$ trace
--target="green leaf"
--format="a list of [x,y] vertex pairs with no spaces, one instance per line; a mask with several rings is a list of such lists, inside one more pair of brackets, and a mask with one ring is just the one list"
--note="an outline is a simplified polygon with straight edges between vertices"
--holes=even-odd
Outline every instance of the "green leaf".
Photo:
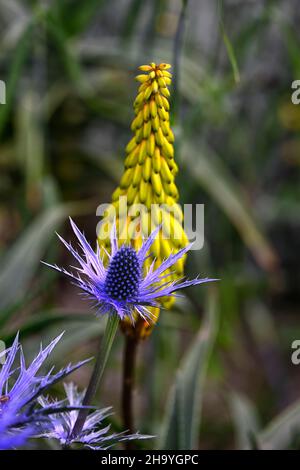
[[135,28],[138,22],[140,13],[143,5],[143,0],[131,0],[124,22],[121,34],[124,40],[129,40],[132,36]]
[[109,315],[107,320],[104,334],[100,349],[99,360],[97,372],[97,382],[95,385],[95,391],[98,386],[103,374],[112,346],[116,333],[118,329],[119,321],[119,316],[116,314]]
[[58,53],[59,54],[64,67],[67,74],[79,94],[83,93],[86,88],[86,82],[84,79],[80,63],[75,56],[71,50],[70,45],[68,40],[65,36],[65,32],[50,14],[46,18],[46,28],[48,32],[50,37],[52,38]]
[[291,447],[294,441],[300,442],[300,401],[297,401],[286,409],[267,426],[267,428],[258,435],[258,443],[261,449],[268,450],[285,450]]
[[[76,323],[80,324],[80,322],[90,323],[91,319],[93,319],[93,315],[88,311],[80,313],[76,312],[76,313],[64,310],[58,310],[55,309],[51,310],[40,311],[35,314],[30,316],[25,322],[18,326],[22,333],[22,339],[29,337],[33,334],[41,333],[49,328],[59,325],[59,327],[63,329],[67,328],[70,323]],[[12,330],[9,334],[1,335],[1,339],[8,344],[11,344],[16,334],[17,330]]]
[[22,233],[18,239],[1,260],[0,287],[0,309],[6,309],[11,305],[15,304],[20,299],[25,296],[45,250],[49,243],[54,238],[54,233],[60,223],[70,215],[81,212],[87,205],[83,203],[71,203],[54,207],[47,210],[37,217],[26,230]]
[[226,214],[239,233],[242,239],[253,255],[259,265],[267,271],[272,271],[278,264],[277,256],[272,247],[264,235],[250,207],[247,203],[241,189],[228,172],[225,166],[213,151],[204,145],[196,147],[185,141],[182,147],[183,163],[191,174],[192,177],[201,184],[217,203]]
[[236,392],[232,392],[230,396],[230,406],[233,418],[235,428],[236,438],[236,447],[239,449],[251,449],[253,442],[253,436],[257,435],[259,428],[258,419],[256,411],[253,405],[246,397],[241,394]]
[[236,58],[232,44],[226,32],[223,20],[222,14],[223,2],[219,0],[220,19],[219,17],[220,28],[224,44],[226,48],[228,56],[232,69],[235,82],[237,84],[240,80],[240,75],[238,66]]
[[287,53],[291,67],[293,72],[293,76],[298,79],[300,72],[300,63],[299,46],[299,42],[297,34],[292,28],[289,24],[283,23],[281,27],[283,34],[283,39],[286,47]]
[[45,151],[45,138],[40,121],[41,117],[41,101],[40,94],[33,89],[27,89],[19,99],[19,105],[15,112],[16,119],[16,143],[17,157],[23,168],[25,175],[27,200],[36,208],[41,201],[40,195],[41,187],[41,182],[43,178]]
[[108,2],[104,0],[85,0],[84,4],[75,0],[71,2],[62,2],[58,0],[53,5],[52,11],[56,17],[56,22],[61,24],[61,26],[64,30],[68,36],[74,36],[79,34],[84,31],[95,16],[105,5]]
[[201,412],[201,407],[203,396],[203,389],[212,347],[215,339],[217,326],[217,297],[215,287],[210,287],[209,289],[207,313],[203,324],[191,346],[188,350],[176,374],[176,378],[167,400],[167,405],[159,447],[161,449],[165,449],[178,450],[182,449],[187,450],[197,448],[198,440],[198,431],[200,426]]
[[33,27],[33,21],[27,27],[20,38],[16,46],[12,55],[12,59],[7,77],[4,77],[6,84],[6,103],[4,106],[0,106],[0,137],[1,137],[5,127],[8,117],[13,105],[14,96],[16,88],[17,83],[21,76],[23,68],[27,59],[29,55],[30,49],[30,43]]
[[[85,322],[81,319],[77,319],[76,314],[73,315],[73,321],[67,321],[51,325],[46,329],[44,330],[43,339],[43,344],[49,342],[63,331],[65,332],[63,340],[59,342],[51,355],[51,359],[53,363],[61,364],[66,362],[66,357],[72,354],[78,358],[78,348],[84,344],[94,340],[98,340],[103,334],[105,326],[105,321],[95,317],[94,313],[92,310],[86,317]],[[32,343],[34,337],[26,338]],[[22,337],[22,331],[21,333],[21,339]]]

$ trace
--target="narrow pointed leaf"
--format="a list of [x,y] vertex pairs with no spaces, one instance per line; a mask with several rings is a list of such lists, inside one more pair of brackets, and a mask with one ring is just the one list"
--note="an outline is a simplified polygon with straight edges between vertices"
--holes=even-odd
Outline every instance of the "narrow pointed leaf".
[[174,384],[167,399],[167,407],[161,437],[159,444],[159,449],[188,450],[197,448],[199,431],[201,418],[201,408],[203,396],[203,391],[211,350],[215,339],[217,323],[217,311],[216,290],[213,288],[209,290],[209,303],[207,313],[204,322],[191,346],[187,352],[177,372]]

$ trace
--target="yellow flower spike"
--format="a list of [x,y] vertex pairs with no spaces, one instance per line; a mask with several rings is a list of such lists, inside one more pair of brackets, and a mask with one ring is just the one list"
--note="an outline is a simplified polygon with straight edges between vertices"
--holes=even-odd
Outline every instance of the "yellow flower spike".
[[[117,228],[120,239],[129,241],[137,250],[141,245],[143,237],[147,237],[156,226],[167,224],[166,228],[161,230],[151,247],[150,254],[144,269],[148,269],[155,259],[155,268],[159,266],[164,258],[184,247],[188,242],[182,226],[183,215],[180,207],[176,202],[178,198],[178,192],[174,178],[178,168],[174,160],[174,136],[170,127],[169,104],[168,99],[170,95],[168,88],[171,82],[170,64],[143,64],[138,68],[142,73],[135,77],[139,84],[137,97],[134,102],[134,109],[135,115],[131,125],[131,129],[134,135],[126,147],[125,169],[118,188],[114,192],[112,197],[113,205],[117,212]],[[122,327],[125,333],[140,338],[148,336],[154,326],[139,319],[134,327],[127,319],[122,322]],[[127,196],[127,211],[135,204],[144,204],[144,209],[138,214],[128,213],[119,201],[120,196]],[[175,265],[175,273],[168,272],[168,279],[175,280],[183,275],[184,258]],[[105,229],[101,227],[98,239],[100,246],[105,246],[109,251],[109,238],[103,239],[103,235],[108,234],[108,223]],[[165,308],[170,308],[175,299],[164,298],[162,303]],[[154,318],[154,324],[159,316],[159,308],[151,308]],[[135,230],[138,230],[138,238],[134,238]]]

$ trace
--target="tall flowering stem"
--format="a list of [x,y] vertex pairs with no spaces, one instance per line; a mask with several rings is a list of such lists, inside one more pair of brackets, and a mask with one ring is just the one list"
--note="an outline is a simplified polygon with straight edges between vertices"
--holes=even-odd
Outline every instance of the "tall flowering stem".
[[[169,102],[170,93],[168,88],[171,84],[171,74],[168,70],[172,66],[164,63],[159,64],[151,63],[138,67],[142,73],[136,76],[136,80],[140,83],[138,94],[134,102],[134,108],[135,116],[131,125],[134,135],[126,147],[126,156],[124,164],[124,172],[119,186],[112,195],[113,214],[117,211],[117,226],[120,238],[128,241],[135,249],[139,249],[142,244],[142,237],[148,238],[152,229],[162,226],[156,236],[144,266],[146,273],[153,261],[156,268],[160,266],[164,259],[168,259],[172,253],[176,253],[189,243],[182,226],[183,215],[180,207],[177,203],[179,195],[175,182],[175,177],[178,171],[178,167],[174,159],[174,135],[170,127]],[[160,310],[158,307],[150,307],[152,318],[151,322],[138,316],[134,326],[128,317],[121,322],[122,328],[125,333],[125,343],[122,394],[122,404],[124,424],[129,430],[133,429],[133,409],[132,405],[137,344],[139,340],[149,335],[158,318]],[[165,274],[169,280],[175,281],[183,277],[185,256],[182,256]],[[142,204],[147,209],[128,216],[128,211],[124,216],[120,201],[126,196],[127,210],[136,205]],[[107,228],[104,223],[98,234],[99,245],[110,250],[110,240],[103,235]],[[169,296],[160,298],[160,304],[168,309],[175,300]],[[141,236],[137,238],[132,237],[129,227],[131,223],[133,227],[139,226]],[[162,285],[167,280],[163,278]],[[125,445],[130,446],[130,442]]]
[[[109,355],[113,342],[118,327],[119,321],[119,317],[115,314],[111,314],[108,318],[105,332],[100,344],[93,372],[87,389],[83,400],[82,405],[85,406],[90,405],[95,395],[100,383]],[[79,413],[70,437],[73,439],[80,434],[82,430],[89,411],[88,409],[81,409]]]

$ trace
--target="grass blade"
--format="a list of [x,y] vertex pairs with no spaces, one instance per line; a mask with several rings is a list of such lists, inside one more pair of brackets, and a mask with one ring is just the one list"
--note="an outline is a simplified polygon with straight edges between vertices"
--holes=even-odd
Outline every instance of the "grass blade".
[[33,23],[30,23],[25,30],[23,34],[15,48],[8,75],[5,79],[6,85],[6,102],[5,106],[0,106],[0,137],[1,137],[5,128],[6,123],[13,105],[14,96],[16,87],[18,81],[21,76],[22,70],[29,55],[30,49],[30,44],[33,27]]
[[238,185],[227,171],[220,159],[218,159],[211,149],[203,146],[201,150],[185,142],[182,148],[183,162],[186,166],[187,170],[191,171],[191,176],[203,186],[227,215],[229,219],[239,232],[242,239],[260,266],[267,271],[272,271],[276,269],[278,265],[277,255],[259,227],[258,221],[254,217],[250,208],[246,202]]
[[252,449],[252,438],[257,435],[259,428],[258,419],[256,411],[254,407],[250,401],[244,396],[236,392],[232,392],[230,396],[230,406],[233,418],[233,422],[235,426],[236,438],[236,447],[239,449]]
[[294,441],[299,443],[300,435],[300,401],[298,401],[290,406],[272,421],[262,433],[258,435],[258,442],[261,448],[265,450],[286,450],[292,445]]
[[175,380],[167,401],[167,407],[163,426],[161,442],[159,444],[159,449],[186,450],[197,448],[198,438],[198,432],[200,425],[201,405],[204,383],[210,357],[211,350],[214,342],[217,326],[217,297],[215,288],[209,288],[209,303],[204,324],[199,331],[192,345],[187,352],[177,372]]
[[42,256],[50,241],[53,239],[55,230],[60,223],[70,215],[80,211],[85,206],[81,203],[75,204],[76,203],[56,206],[45,211],[35,219],[19,238],[6,254],[2,262],[0,278],[0,309],[5,309],[9,306],[15,304],[20,298],[24,297],[39,264]]
[[226,32],[223,20],[222,12],[223,6],[223,2],[219,0],[219,8],[220,14],[219,19],[220,29],[223,40],[228,56],[232,69],[235,83],[239,83],[240,79],[240,75],[238,65],[235,54],[234,49],[230,40]]

